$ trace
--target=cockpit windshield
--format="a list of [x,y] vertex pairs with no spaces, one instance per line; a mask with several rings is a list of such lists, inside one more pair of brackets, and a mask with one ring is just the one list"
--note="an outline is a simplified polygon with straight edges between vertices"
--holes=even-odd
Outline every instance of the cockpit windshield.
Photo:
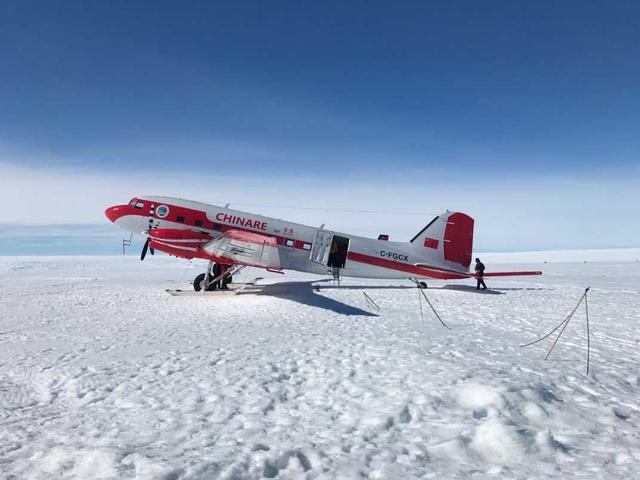
[[136,198],[134,197],[129,203],[130,206],[133,206],[138,209],[142,209],[144,206],[144,202],[140,201]]

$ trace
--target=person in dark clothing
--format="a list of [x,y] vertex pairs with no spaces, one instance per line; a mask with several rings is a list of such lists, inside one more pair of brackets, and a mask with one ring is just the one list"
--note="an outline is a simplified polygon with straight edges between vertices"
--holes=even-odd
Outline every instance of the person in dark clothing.
[[485,267],[483,263],[481,262],[479,258],[474,259],[476,263],[475,265],[475,269],[477,280],[477,289],[480,289],[481,284],[483,289],[487,289],[486,285],[483,278],[484,274]]
[[[215,263],[212,270],[211,274],[212,276],[212,280],[219,277],[222,273],[222,267],[219,263]],[[211,284],[210,290],[217,290],[221,288],[220,280],[217,280]]]
[[[221,290],[227,290],[229,289],[228,285],[232,282],[232,276],[230,275],[226,275],[221,281]],[[221,268],[221,275],[227,273],[227,271],[232,267],[229,265],[222,265]]]

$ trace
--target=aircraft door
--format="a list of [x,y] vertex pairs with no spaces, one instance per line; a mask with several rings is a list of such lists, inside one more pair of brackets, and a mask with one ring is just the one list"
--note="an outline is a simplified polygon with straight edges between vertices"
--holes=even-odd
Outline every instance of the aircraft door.
[[350,238],[335,235],[331,232],[327,231],[318,230],[315,237],[310,256],[311,261],[334,268],[343,269],[345,265],[350,242]]
[[350,242],[350,238],[334,235],[331,244],[330,253],[328,259],[327,265],[335,269],[341,269],[345,268],[349,247]]
[[312,247],[310,256],[310,260],[323,265],[327,265],[330,253],[333,236],[332,232],[321,230],[317,230],[315,238]]

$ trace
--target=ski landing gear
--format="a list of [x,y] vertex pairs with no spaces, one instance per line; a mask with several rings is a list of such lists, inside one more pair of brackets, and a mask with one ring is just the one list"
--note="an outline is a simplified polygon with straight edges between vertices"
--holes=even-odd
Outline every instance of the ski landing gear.
[[222,273],[220,273],[220,265],[210,261],[206,272],[199,275],[194,279],[193,286],[195,291],[213,291],[217,289],[227,289],[227,285],[232,282],[232,275],[246,267],[243,265],[239,265],[231,266]]
[[428,287],[427,283],[423,281],[418,281],[417,279],[413,278],[409,279],[414,282],[418,288],[423,289],[427,289]]

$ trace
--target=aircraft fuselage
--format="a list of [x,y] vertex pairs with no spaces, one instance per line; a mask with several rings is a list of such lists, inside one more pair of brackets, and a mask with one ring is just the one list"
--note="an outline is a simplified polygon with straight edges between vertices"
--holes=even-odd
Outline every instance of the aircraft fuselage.
[[[239,230],[272,237],[277,245],[280,269],[287,269],[317,274],[335,273],[337,267],[340,276],[389,279],[426,278],[460,279],[470,277],[468,266],[446,259],[444,253],[446,239],[428,238],[421,243],[400,242],[367,238],[351,234],[324,229],[228,208],[177,198],[157,196],[146,196],[133,198],[128,204],[111,207],[105,212],[109,219],[126,230],[136,234],[157,231],[187,231],[192,235],[201,234],[203,238],[216,239],[230,230]],[[155,239],[152,246],[167,253],[185,258],[209,258],[205,250],[186,240],[163,243]]]

